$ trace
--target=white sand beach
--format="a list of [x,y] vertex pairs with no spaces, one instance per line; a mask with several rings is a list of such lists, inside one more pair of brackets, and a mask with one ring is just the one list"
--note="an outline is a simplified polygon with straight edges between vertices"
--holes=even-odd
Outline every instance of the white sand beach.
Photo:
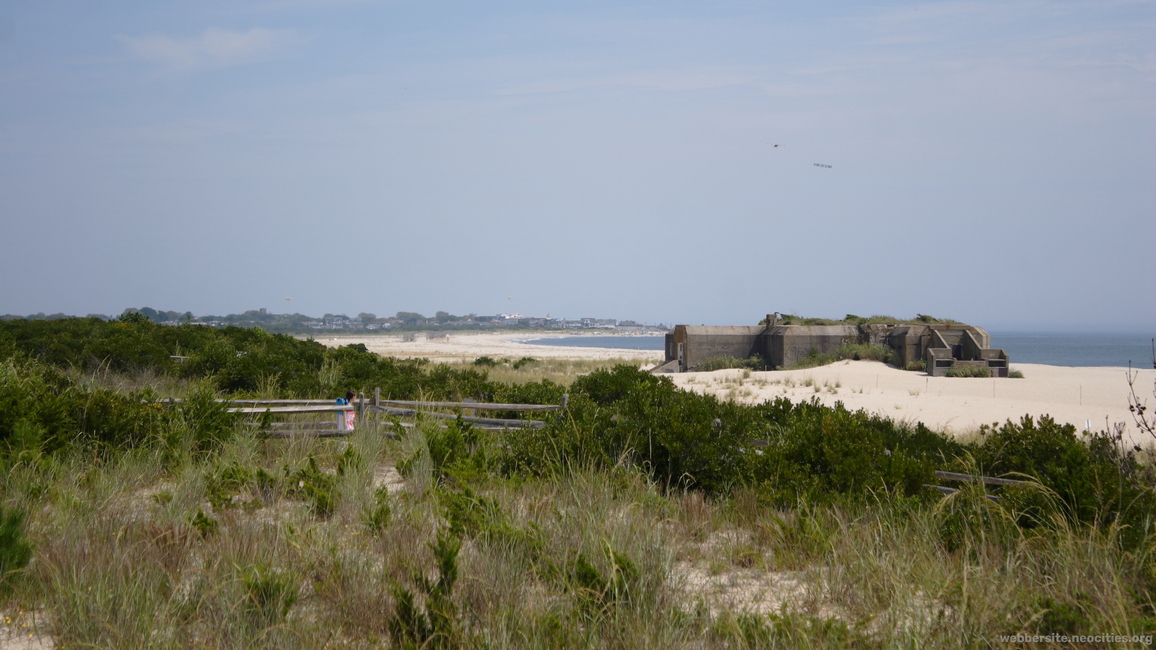
[[519,342],[529,338],[561,338],[569,335],[552,333],[546,336],[526,333],[484,333],[480,334],[451,332],[447,334],[441,333],[417,334],[415,340],[407,341],[400,335],[339,335],[316,337],[319,342],[332,347],[361,343],[371,351],[386,356],[401,358],[427,358],[433,361],[459,361],[472,360],[482,356],[517,359],[523,357],[603,360],[614,359],[638,360],[653,364],[662,360],[664,353],[660,350],[632,350],[628,349],[535,345]]
[[[1128,406],[1127,368],[1116,367],[1068,367],[1033,364],[1011,364],[1025,375],[1023,379],[993,379],[930,377],[923,373],[903,371],[875,361],[841,361],[828,366],[794,371],[749,372],[730,370],[665,375],[684,388],[753,404],[782,395],[796,401],[817,398],[828,406],[840,401],[850,409],[862,409],[904,421],[921,422],[932,429],[958,434],[975,431],[980,425],[1050,414],[1057,421],[1096,430],[1124,422],[1136,443],[1151,444],[1155,441],[1138,438]],[[320,342],[332,346],[362,343],[375,353],[403,358],[428,358],[435,361],[466,361],[482,356],[516,359],[520,357],[589,359],[593,360],[628,359],[656,365],[664,357],[661,351],[533,345],[517,341],[528,337],[526,333],[453,334],[407,341],[396,335],[320,337]],[[1153,389],[1156,369],[1135,370],[1137,395],[1156,411]]]

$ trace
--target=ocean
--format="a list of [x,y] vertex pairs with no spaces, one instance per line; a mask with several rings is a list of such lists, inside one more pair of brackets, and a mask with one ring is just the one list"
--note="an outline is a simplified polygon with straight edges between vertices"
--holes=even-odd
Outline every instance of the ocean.
[[[1127,366],[1131,360],[1133,368],[1152,368],[1152,335],[1136,333],[1069,333],[989,331],[992,347],[1006,349],[1012,363],[1030,363],[1063,366],[1087,367],[1094,366]],[[528,344],[558,346],[615,348],[638,350],[664,350],[664,336],[568,336],[567,337],[526,340]]]
[[1130,361],[1133,368],[1152,368],[1152,335],[1136,333],[1063,333],[1001,332],[989,330],[992,346],[1006,351],[1012,364],[1018,363],[1031,363],[1062,366],[1086,367],[1095,366],[1128,366]]

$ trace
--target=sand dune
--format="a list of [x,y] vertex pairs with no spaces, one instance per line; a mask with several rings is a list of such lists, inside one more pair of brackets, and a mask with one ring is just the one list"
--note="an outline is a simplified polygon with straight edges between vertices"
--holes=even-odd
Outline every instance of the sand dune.
[[[875,361],[841,361],[828,366],[794,371],[751,372],[744,380],[742,371],[728,370],[705,373],[685,373],[672,376],[678,386],[753,403],[783,395],[795,401],[816,398],[829,406],[840,400],[850,409],[862,409],[897,419],[923,423],[931,428],[951,433],[964,433],[976,430],[982,424],[1000,423],[1027,415],[1049,415],[1059,422],[1071,423],[1081,430],[1090,425],[1096,431],[1123,421],[1138,442],[1128,404],[1127,368],[1112,367],[1067,367],[1013,363],[1012,367],[1024,373],[1024,379],[930,377],[923,373],[903,371]],[[1152,394],[1156,370],[1135,370],[1137,394],[1151,405],[1156,401]]]

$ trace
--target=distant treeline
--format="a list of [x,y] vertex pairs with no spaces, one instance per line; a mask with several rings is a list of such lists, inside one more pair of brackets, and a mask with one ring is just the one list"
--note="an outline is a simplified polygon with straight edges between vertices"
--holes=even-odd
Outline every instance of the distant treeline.
[[[611,319],[585,319],[581,321],[565,321],[550,318],[510,316],[502,314],[492,316],[472,314],[456,316],[441,310],[429,317],[417,312],[398,311],[394,316],[379,316],[373,313],[363,312],[354,317],[327,313],[318,318],[298,313],[284,314],[271,313],[264,309],[246,311],[240,314],[195,316],[190,312],[165,311],[144,307],[125,309],[118,318],[102,314],[88,314],[86,318],[113,320],[132,314],[138,314],[155,323],[169,325],[192,324],[215,327],[237,326],[242,327],[257,327],[269,332],[303,334],[336,330],[372,330],[394,332],[439,331],[475,331],[492,330],[496,328],[517,330],[532,329],[559,329],[577,327],[596,327],[592,323],[606,323],[623,327],[642,328],[641,324],[631,320],[619,321]],[[62,320],[76,317],[61,313],[49,314],[38,313],[27,315],[0,314],[0,321],[23,320]]]

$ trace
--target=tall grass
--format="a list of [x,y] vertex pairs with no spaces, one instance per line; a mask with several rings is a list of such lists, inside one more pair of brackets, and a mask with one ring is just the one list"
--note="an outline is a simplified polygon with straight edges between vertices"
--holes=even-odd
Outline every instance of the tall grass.
[[[461,534],[442,647],[554,648],[559,647],[989,647],[1001,633],[1142,633],[1153,626],[1152,549],[1122,553],[1114,529],[1050,520],[1031,530],[1015,526],[1015,516],[974,488],[941,500],[904,499],[886,493],[819,506],[766,507],[758,490],[742,489],[716,500],[695,492],[666,491],[628,463],[606,471],[577,467],[542,479],[473,482],[473,504],[489,500],[491,510]],[[452,479],[419,494],[408,490],[389,495],[394,515],[375,533],[356,514],[373,492],[363,477],[344,474],[334,517],[319,518],[303,503],[283,496],[259,509],[211,512],[221,522],[218,532],[202,537],[186,523],[192,503],[149,498],[157,487],[179,492],[215,461],[158,477],[138,455],[76,483],[61,476],[62,497],[48,501],[28,525],[37,559],[12,599],[50,611],[48,630],[61,647],[374,647],[401,643],[389,624],[398,614],[397,586],[408,589],[419,612],[429,605],[414,580],[439,576],[437,544],[449,531],[447,504],[466,487]],[[348,447],[333,441],[313,441],[302,450],[332,472]],[[386,443],[365,467],[388,466],[411,452],[404,441]],[[279,455],[255,462],[273,470]],[[377,444],[355,443],[368,454]],[[279,440],[262,443],[288,450]]]

